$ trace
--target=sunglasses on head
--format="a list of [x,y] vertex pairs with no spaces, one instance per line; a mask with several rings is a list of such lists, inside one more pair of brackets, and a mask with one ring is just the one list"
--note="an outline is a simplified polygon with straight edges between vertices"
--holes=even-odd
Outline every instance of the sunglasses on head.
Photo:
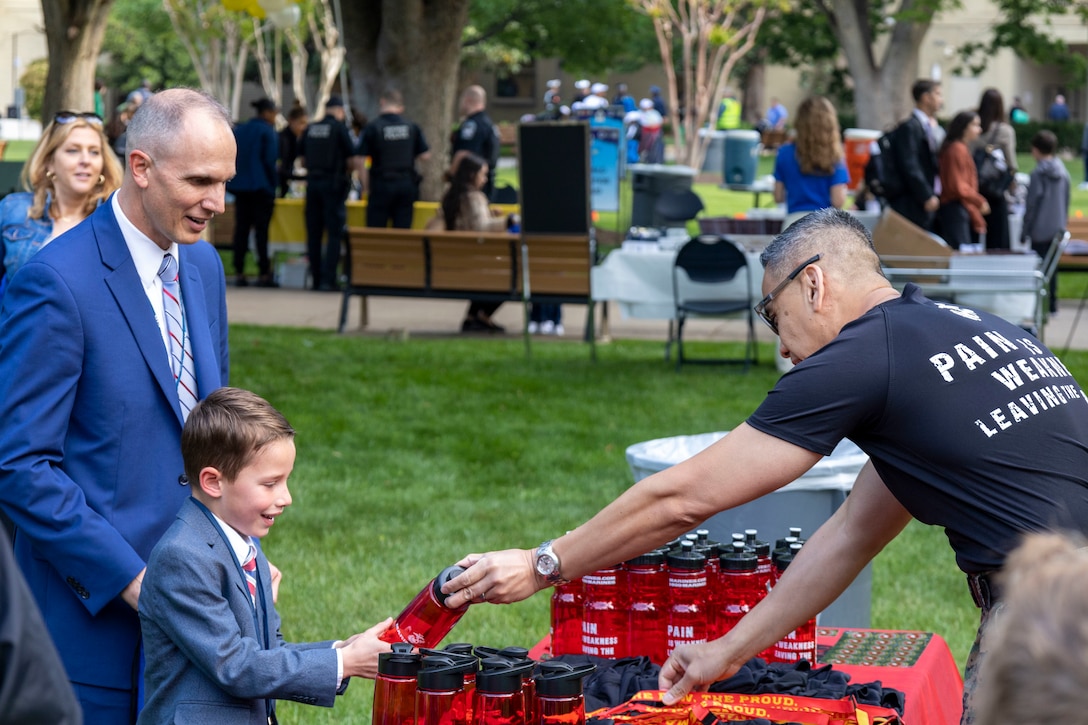
[[67,124],[79,120],[83,120],[91,124],[99,126],[103,125],[103,119],[95,113],[91,112],[59,111],[54,115],[53,121],[58,124]]

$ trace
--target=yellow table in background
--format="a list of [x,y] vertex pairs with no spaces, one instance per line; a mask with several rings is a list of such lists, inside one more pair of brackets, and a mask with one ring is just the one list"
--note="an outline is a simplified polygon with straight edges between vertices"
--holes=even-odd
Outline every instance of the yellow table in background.
[[[305,253],[306,235],[304,212],[304,199],[281,198],[277,199],[269,230],[270,254],[279,251]],[[414,206],[412,228],[423,229],[428,221],[437,213],[439,202],[429,201],[418,201]],[[347,201],[347,226],[366,226],[367,200]],[[504,214],[519,213],[519,205],[491,204],[492,208]]]

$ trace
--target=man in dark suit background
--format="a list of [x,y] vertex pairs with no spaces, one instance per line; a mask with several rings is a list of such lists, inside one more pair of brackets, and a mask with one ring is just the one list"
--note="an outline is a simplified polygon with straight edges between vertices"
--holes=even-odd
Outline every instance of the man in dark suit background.
[[[129,126],[123,186],[87,220],[54,241],[12,277],[0,314],[0,503],[16,524],[15,554],[59,652],[89,725],[118,725],[134,722],[140,673],[140,629],[136,611],[146,559],[189,493],[178,481],[183,471],[179,438],[188,404],[227,383],[228,363],[224,270],[215,248],[200,239],[213,215],[223,212],[225,184],[235,173],[235,144],[228,112],[210,96],[189,89],[158,92],[139,108]],[[181,321],[172,323],[160,270],[168,268],[173,260]],[[172,342],[185,358],[180,381],[171,365],[171,337],[180,326],[182,342]]]
[[930,229],[936,212],[939,207],[939,191],[936,187],[938,173],[937,152],[944,137],[944,132],[936,121],[936,115],[944,104],[940,82],[921,78],[912,85],[912,94],[915,104],[912,114],[897,131],[892,149],[896,157],[896,167],[902,176],[904,192],[888,201],[891,208],[923,229]]

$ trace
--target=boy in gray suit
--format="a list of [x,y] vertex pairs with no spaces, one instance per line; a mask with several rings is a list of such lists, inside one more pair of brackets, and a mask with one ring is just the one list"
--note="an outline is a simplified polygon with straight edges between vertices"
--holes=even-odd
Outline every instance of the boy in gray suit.
[[284,417],[262,398],[248,391],[223,387],[210,394],[192,410],[182,433],[182,453],[192,496],[183,505],[175,521],[151,553],[138,604],[146,660],[145,679],[146,703],[138,723],[275,723],[275,698],[331,707],[351,676],[375,678],[378,654],[391,648],[377,637],[392,623],[389,619],[346,640],[296,644],[283,641],[267,560],[254,541],[265,536],[291,500],[287,484],[295,460],[294,431]]

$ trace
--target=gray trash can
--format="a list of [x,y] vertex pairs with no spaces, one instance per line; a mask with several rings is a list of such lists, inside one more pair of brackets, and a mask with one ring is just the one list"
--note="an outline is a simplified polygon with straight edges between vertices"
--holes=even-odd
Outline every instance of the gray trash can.
[[[802,527],[802,538],[810,535],[826,521],[843,502],[868,457],[852,442],[844,440],[836,447],[831,456],[824,457],[800,478],[778,490],[753,501],[713,516],[699,527],[709,529],[711,540],[730,541],[732,533],[755,527],[760,539],[770,541],[786,536],[790,527]],[[722,438],[726,433],[716,432],[651,440],[629,446],[625,452],[635,482],[689,458]],[[870,627],[872,567],[868,564],[845,592],[819,615],[820,625],[862,628]]]
[[716,174],[722,174],[724,161],[724,145],[727,132],[713,129],[705,129],[698,129],[698,134],[700,138],[709,137],[707,149],[701,169],[702,172]]
[[632,164],[627,167],[630,173],[632,192],[631,226],[640,227],[661,227],[666,225],[666,221],[654,212],[654,206],[658,198],[666,191],[692,189],[695,170],[686,166],[658,164]]
[[725,131],[723,167],[724,183],[731,185],[749,186],[753,184],[756,176],[761,136],[758,131],[741,129]]

